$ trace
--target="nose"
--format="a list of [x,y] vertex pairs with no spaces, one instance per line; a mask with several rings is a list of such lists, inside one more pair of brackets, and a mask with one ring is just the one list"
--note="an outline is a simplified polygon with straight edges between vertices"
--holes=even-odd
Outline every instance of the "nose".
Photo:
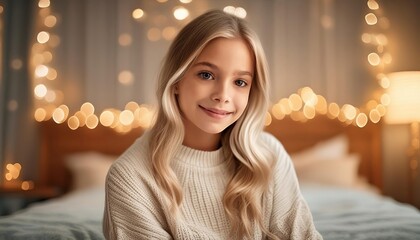
[[231,100],[231,88],[228,83],[228,81],[221,81],[215,84],[214,90],[211,96],[212,100],[217,102],[224,103],[229,103]]

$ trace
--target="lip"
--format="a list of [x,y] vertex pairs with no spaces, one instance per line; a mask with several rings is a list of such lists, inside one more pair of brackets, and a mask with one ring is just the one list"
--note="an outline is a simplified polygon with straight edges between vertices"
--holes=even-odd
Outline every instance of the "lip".
[[200,105],[198,106],[208,115],[214,118],[221,119],[226,117],[233,113],[234,112],[228,111],[227,111],[215,108],[207,108]]

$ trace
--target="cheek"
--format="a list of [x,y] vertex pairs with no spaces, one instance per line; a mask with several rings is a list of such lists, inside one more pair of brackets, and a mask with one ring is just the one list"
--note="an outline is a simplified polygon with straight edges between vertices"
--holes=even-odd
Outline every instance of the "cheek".
[[242,115],[244,111],[248,104],[249,99],[249,95],[247,94],[242,94],[244,95],[240,96],[236,102],[236,108],[239,114]]

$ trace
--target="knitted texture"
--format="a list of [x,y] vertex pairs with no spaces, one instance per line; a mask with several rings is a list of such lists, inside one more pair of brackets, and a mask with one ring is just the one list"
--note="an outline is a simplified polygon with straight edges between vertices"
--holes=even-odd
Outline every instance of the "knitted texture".
[[[148,137],[146,133],[124,152],[110,169],[107,177],[106,190],[106,201],[104,214],[103,229],[104,234],[107,239],[180,239],[184,240],[217,239],[229,239],[230,224],[222,203],[222,199],[228,182],[232,178],[233,171],[229,168],[223,156],[222,148],[212,152],[195,150],[181,145],[175,156],[171,166],[178,178],[183,190],[183,199],[178,217],[172,216],[164,201],[163,195],[152,175],[152,168],[151,163],[147,158]],[[295,172],[290,158],[278,140],[271,135],[264,133],[260,140],[271,150],[272,156],[276,161],[273,178],[268,191],[263,200],[265,226],[280,239],[323,239],[315,229],[309,209],[300,192]],[[252,239],[264,239],[262,232],[256,227]]]

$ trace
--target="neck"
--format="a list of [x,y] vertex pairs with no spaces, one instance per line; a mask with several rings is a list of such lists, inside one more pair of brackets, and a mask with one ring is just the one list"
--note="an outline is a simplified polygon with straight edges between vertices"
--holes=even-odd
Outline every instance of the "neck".
[[189,131],[185,131],[184,139],[183,141],[183,145],[194,149],[205,151],[212,151],[217,150],[220,146],[221,133],[215,134],[203,133],[205,132],[199,131],[191,131],[191,128]]

